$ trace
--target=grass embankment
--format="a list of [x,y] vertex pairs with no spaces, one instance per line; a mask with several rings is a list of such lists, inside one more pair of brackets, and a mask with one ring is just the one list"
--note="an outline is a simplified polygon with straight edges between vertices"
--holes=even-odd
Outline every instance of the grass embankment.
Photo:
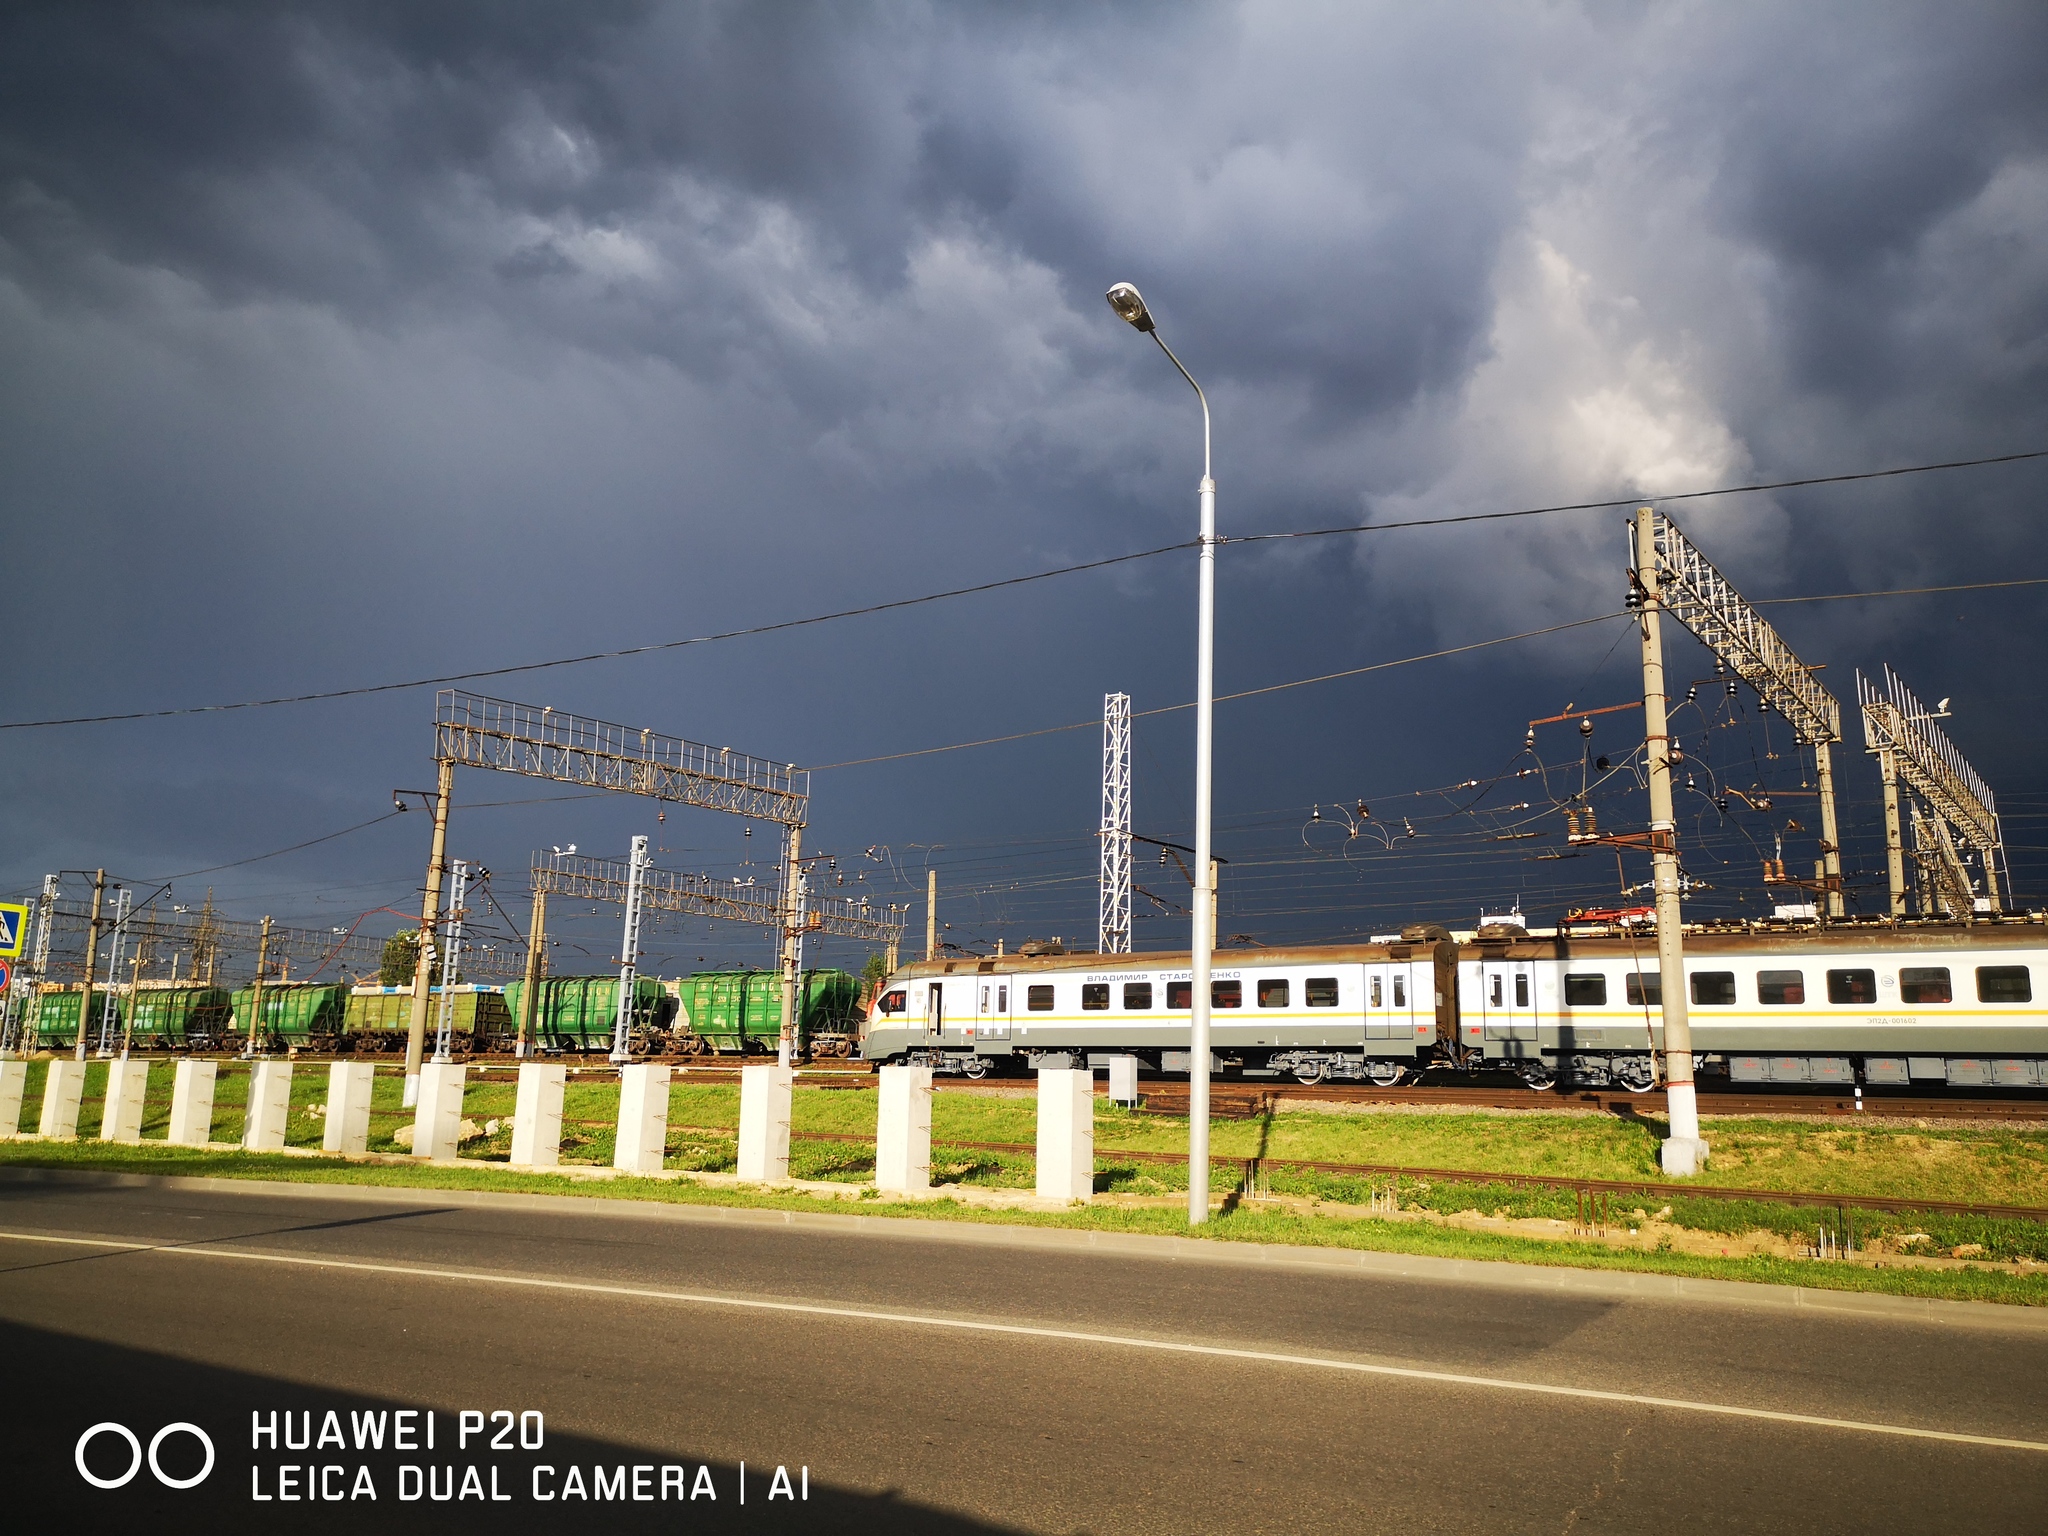
[[[1623,1269],[2048,1305],[2048,1277],[1981,1269],[1870,1269],[1753,1253],[1747,1257],[1624,1248],[1573,1238],[1577,1193],[1488,1182],[1489,1172],[1610,1180],[1657,1180],[1657,1122],[1577,1115],[1434,1113],[1339,1114],[1283,1110],[1260,1119],[1214,1126],[1219,1186],[1236,1183],[1235,1160],[1268,1159],[1261,1189],[1292,1200],[1285,1211],[1256,1200],[1235,1203],[1207,1228],[1213,1238]],[[2048,1130],[1942,1125],[1836,1127],[1774,1120],[1711,1121],[1712,1183],[1787,1191],[2048,1207]],[[90,1071],[78,1144],[0,1144],[0,1162],[328,1182],[489,1189],[842,1211],[844,1203],[795,1193],[720,1190],[670,1181],[615,1179],[598,1184],[489,1166],[507,1161],[516,1090],[510,1080],[472,1083],[464,1116],[485,1132],[463,1143],[476,1168],[397,1167],[168,1148],[160,1144],[168,1119],[170,1066],[153,1067],[141,1147],[95,1143],[105,1068]],[[1030,1153],[973,1150],[946,1142],[1032,1143],[1036,1108],[1031,1098],[941,1092],[934,1101],[933,1182],[1029,1189],[1035,1172]],[[1616,1197],[1608,1221],[1669,1234],[1724,1234],[1731,1238],[1811,1241],[1819,1223],[1840,1230],[1836,1213],[1802,1205],[1679,1197],[1664,1203]],[[1925,1253],[1967,1248],[1986,1261],[2048,1261],[2048,1226],[1930,1213],[1854,1215],[1856,1240],[1867,1249]],[[873,1176],[872,1143],[804,1140],[806,1131],[873,1137],[877,1096],[873,1088],[798,1088],[793,1107],[792,1177],[858,1184]],[[1186,1188],[1184,1167],[1118,1156],[1132,1151],[1185,1154],[1186,1120],[1139,1115],[1097,1103],[1097,1189],[1111,1195],[1164,1196]],[[671,1091],[668,1168],[730,1173],[736,1160],[737,1087],[678,1078]],[[944,1202],[886,1203],[867,1197],[860,1209],[897,1215],[1186,1234],[1177,1209],[1131,1203],[1058,1213],[999,1211]],[[616,1078],[597,1070],[571,1079],[565,1096],[563,1162],[609,1166],[617,1104]],[[288,1145],[318,1147],[328,1074],[312,1063],[294,1072]],[[1270,1167],[1271,1159],[1466,1169],[1479,1178],[1424,1181]],[[410,1125],[395,1068],[377,1073],[371,1151],[403,1151],[393,1134]],[[248,1079],[245,1071],[223,1070],[215,1105],[214,1139],[238,1139]],[[1475,1212],[1487,1218],[1562,1223],[1555,1238],[1461,1229],[1431,1219]],[[44,1064],[32,1063],[22,1124],[35,1125]]]

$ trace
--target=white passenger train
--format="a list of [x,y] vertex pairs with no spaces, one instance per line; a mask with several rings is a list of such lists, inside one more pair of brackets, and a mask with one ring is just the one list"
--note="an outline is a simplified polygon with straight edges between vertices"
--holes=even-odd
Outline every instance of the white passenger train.
[[[1212,976],[1212,1070],[1392,1084],[1432,1066],[1509,1069],[1538,1089],[1561,1080],[1642,1091],[1655,1086],[1662,1031],[1655,937],[1642,933],[1539,937],[1496,925],[1460,945],[1436,927],[1413,926],[1393,943],[1218,952]],[[2048,982],[2048,926],[2036,915],[1961,924],[1858,923],[1800,930],[1708,926],[1687,931],[1685,971],[1697,1072],[1738,1082],[2048,1087],[2048,1007],[2036,1005],[2035,975]],[[1189,1070],[1189,957],[1168,954],[1065,954],[915,962],[878,989],[863,1048],[870,1062],[922,1064],[972,1077],[1130,1055],[1164,1074]]]

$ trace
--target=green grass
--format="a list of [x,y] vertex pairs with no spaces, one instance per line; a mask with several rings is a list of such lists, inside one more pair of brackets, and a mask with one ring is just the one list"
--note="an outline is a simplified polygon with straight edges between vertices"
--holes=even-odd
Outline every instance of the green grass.
[[82,1143],[0,1143],[0,1164],[168,1175],[435,1189],[483,1190],[653,1201],[678,1204],[885,1215],[921,1219],[1199,1237],[1204,1240],[1342,1248],[1562,1267],[1680,1275],[1826,1289],[2037,1306],[2048,1305],[2048,1278],[1984,1270],[1881,1269],[1761,1258],[1722,1259],[1674,1253],[1619,1251],[1590,1242],[1553,1242],[1411,1222],[1337,1218],[1245,1206],[1223,1212],[1192,1235],[1179,1211],[1152,1207],[1084,1207],[1054,1212],[998,1211],[947,1201],[834,1200],[793,1192],[707,1188],[684,1181],[619,1178],[601,1182],[483,1167],[353,1164],[337,1159],[258,1155],[161,1146]]

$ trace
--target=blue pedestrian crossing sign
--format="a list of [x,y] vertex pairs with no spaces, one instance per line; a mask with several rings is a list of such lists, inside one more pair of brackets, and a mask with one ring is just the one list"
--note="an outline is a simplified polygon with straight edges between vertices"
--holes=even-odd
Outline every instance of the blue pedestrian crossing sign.
[[28,929],[29,907],[21,904],[0,903],[0,958],[15,959],[22,954]]

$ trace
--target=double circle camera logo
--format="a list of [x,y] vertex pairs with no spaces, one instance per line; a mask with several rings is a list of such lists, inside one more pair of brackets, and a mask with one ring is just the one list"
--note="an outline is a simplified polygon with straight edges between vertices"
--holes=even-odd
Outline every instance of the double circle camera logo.
[[[108,1490],[123,1487],[136,1477],[146,1459],[151,1472],[162,1485],[175,1490],[189,1489],[203,1482],[210,1474],[215,1464],[215,1446],[204,1430],[189,1422],[173,1422],[158,1430],[149,1442],[146,1453],[136,1434],[124,1425],[109,1420],[86,1429],[76,1443],[74,1457],[76,1468],[83,1479],[97,1488]],[[178,1478],[166,1473],[159,1461],[159,1451],[166,1439],[180,1432],[193,1436],[204,1449],[204,1464],[194,1476]],[[87,1447],[101,1434],[115,1434],[126,1442],[131,1454],[130,1465],[116,1477],[102,1477],[91,1471],[86,1462]]]

